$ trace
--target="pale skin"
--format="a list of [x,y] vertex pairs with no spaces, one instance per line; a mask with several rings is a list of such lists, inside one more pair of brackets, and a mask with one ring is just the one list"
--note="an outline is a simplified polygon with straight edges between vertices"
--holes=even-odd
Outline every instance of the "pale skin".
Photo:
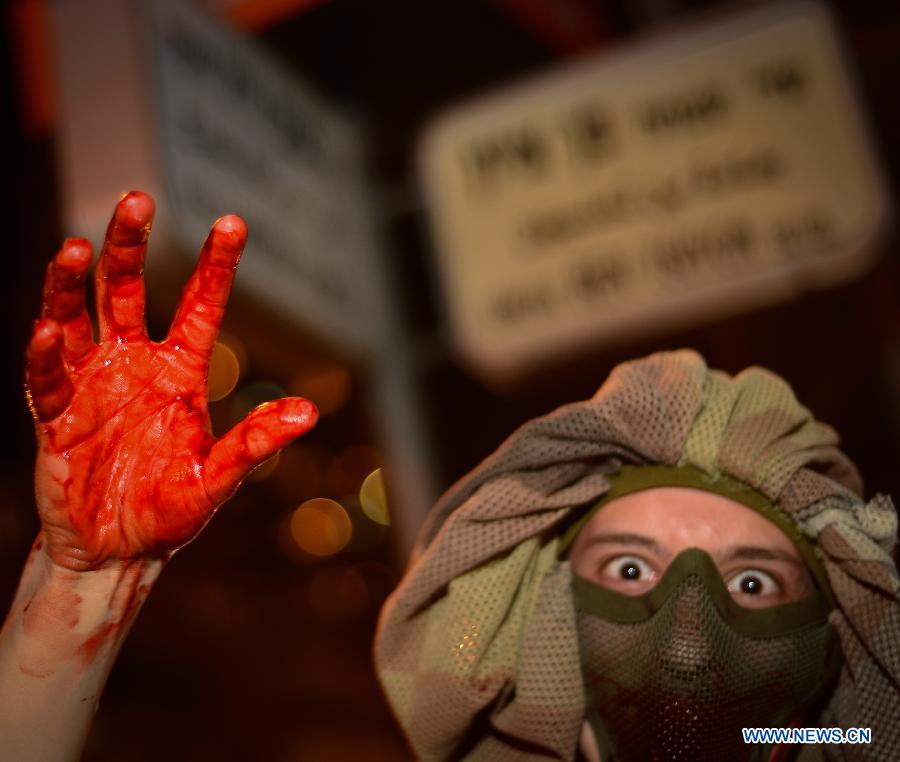
[[[812,592],[814,585],[811,575],[792,541],[774,524],[747,506],[714,493],[683,487],[657,487],[616,498],[599,510],[581,530],[572,547],[570,558],[573,573],[622,594],[639,596],[654,587],[676,555],[689,548],[700,548],[712,557],[733,599],[745,608],[766,608],[802,599]],[[601,762],[596,742],[589,724],[583,723],[580,748],[590,762]]]

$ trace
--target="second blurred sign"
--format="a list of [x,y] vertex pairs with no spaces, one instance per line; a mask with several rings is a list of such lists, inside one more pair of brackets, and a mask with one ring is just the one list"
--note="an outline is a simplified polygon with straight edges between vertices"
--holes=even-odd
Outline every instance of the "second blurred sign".
[[353,357],[377,352],[384,339],[386,300],[382,287],[382,258],[363,171],[361,131],[341,112],[268,57],[259,44],[242,37],[190,3],[168,0],[121,3],[116,0],[57,0],[52,6],[63,116],[59,138],[61,176],[69,231],[99,239],[116,196],[135,187],[153,193],[159,205],[151,266],[158,266],[172,241],[193,260],[212,222],[223,213],[238,212],[248,221],[249,237],[237,283],[292,323],[307,328]]

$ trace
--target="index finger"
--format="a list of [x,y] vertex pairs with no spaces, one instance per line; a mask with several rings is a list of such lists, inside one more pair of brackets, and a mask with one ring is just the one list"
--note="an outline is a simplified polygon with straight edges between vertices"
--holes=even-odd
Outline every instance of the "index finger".
[[198,264],[183,293],[166,342],[198,354],[207,363],[217,336],[237,266],[247,238],[247,228],[243,220],[237,215],[226,215],[215,222],[204,244]]

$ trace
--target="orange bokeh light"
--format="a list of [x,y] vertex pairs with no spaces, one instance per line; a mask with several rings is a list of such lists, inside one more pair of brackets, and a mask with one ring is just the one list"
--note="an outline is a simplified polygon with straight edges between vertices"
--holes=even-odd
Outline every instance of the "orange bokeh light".
[[343,549],[350,540],[352,533],[352,522],[345,508],[336,501],[325,498],[314,498],[305,502],[294,512],[290,523],[291,535],[298,546],[308,554],[321,557],[333,555]]
[[208,376],[208,397],[210,402],[221,400],[233,391],[240,377],[241,368],[239,359],[234,351],[227,345],[218,340],[214,346],[210,360]]

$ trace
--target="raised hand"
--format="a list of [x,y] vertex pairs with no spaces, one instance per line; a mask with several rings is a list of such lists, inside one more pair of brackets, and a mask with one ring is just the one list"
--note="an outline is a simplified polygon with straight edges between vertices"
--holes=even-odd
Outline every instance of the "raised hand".
[[237,215],[217,219],[204,245],[197,267],[185,289],[167,339],[157,344],[148,338],[144,318],[145,295],[142,268],[155,205],[148,195],[133,191],[120,199],[110,223],[94,276],[100,341],[95,343],[85,303],[86,279],[92,259],[91,245],[84,239],[68,239],[47,269],[41,320],[36,323],[27,352],[27,394],[35,420],[38,448],[35,482],[45,551],[56,565],[76,571],[99,569],[110,561],[166,557],[195,536],[250,471],[317,422],[316,406],[302,398],[285,398],[261,405],[221,438],[212,436],[207,408],[207,376],[209,360],[246,236],[246,225]]

